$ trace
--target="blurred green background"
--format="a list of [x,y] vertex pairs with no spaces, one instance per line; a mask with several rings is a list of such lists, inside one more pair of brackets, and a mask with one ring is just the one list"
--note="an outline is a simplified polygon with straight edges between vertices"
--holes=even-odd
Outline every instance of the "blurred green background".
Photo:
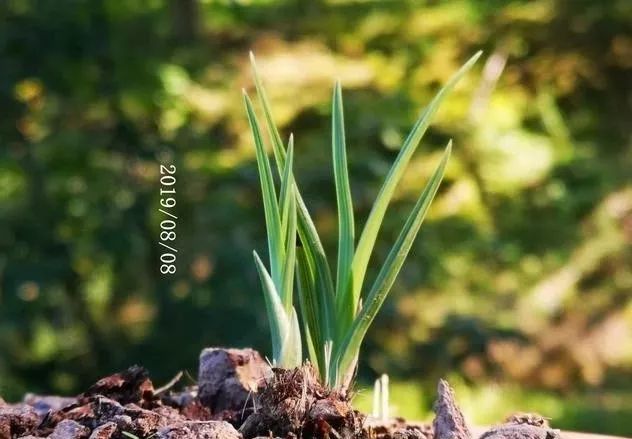
[[[535,410],[554,419],[555,427],[632,435],[632,156],[630,123],[632,96],[632,2],[625,0],[280,1],[263,0],[2,0],[0,14],[0,395],[14,401],[27,391],[74,394],[99,377],[137,362],[148,367],[159,384],[183,368],[195,375],[199,349],[212,345],[251,346],[269,353],[266,317],[251,251],[265,249],[264,223],[252,142],[242,106],[241,89],[253,90],[246,54],[253,49],[284,135],[295,132],[297,177],[331,256],[335,253],[336,220],[330,156],[329,101],[334,79],[343,82],[353,196],[360,228],[384,176],[416,116],[452,72],[479,48],[486,54],[443,107],[408,170],[378,240],[373,267],[382,261],[449,137],[456,143],[445,182],[392,292],[371,331],[361,356],[359,389],[370,388],[373,378],[387,371],[391,376],[394,411],[412,418],[428,418],[437,377],[450,377],[469,418],[480,423],[497,422],[515,410]],[[159,164],[177,165],[178,273],[171,278],[159,274]],[[366,409],[370,394],[361,390],[357,403]]]

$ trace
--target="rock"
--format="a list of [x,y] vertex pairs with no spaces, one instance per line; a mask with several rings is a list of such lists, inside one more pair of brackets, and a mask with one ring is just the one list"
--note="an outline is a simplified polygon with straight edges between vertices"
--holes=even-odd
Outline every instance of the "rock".
[[426,435],[420,430],[414,429],[402,428],[394,431],[391,435],[392,439],[427,439]]
[[271,368],[258,352],[251,349],[235,349],[207,348],[202,351],[200,355],[198,379],[199,393],[199,398],[201,402],[215,413],[226,410],[240,411],[244,409],[247,400],[251,392],[256,392],[266,379],[271,377],[272,373]]
[[44,416],[49,412],[58,411],[77,402],[77,399],[72,397],[64,397],[44,395],[40,395],[29,393],[24,396],[23,401],[26,404],[32,407],[40,416]]
[[141,408],[132,404],[128,404],[125,408],[125,414],[131,417],[132,420],[131,429],[134,434],[140,437],[147,437],[164,427],[170,424],[169,419],[168,419],[156,412],[144,409]]
[[208,421],[204,422],[184,422],[168,426],[158,431],[156,439],[196,439],[200,438],[209,439],[243,439],[241,434],[229,423],[222,421]]
[[117,426],[119,430],[123,431],[127,431],[131,430],[132,426],[132,418],[128,415],[117,415],[112,418],[112,422],[114,422]]
[[433,424],[435,435],[435,439],[471,439],[472,435],[465,421],[462,413],[456,404],[453,390],[445,380],[441,379],[438,385],[438,395],[434,405],[434,410],[436,414]]
[[344,404],[333,399],[324,399],[318,400],[310,407],[308,414],[308,419],[313,422],[325,421],[329,423],[338,423],[346,418],[351,409],[348,404]]
[[49,439],[83,439],[88,438],[91,430],[75,421],[71,420],[63,420],[57,424],[52,433],[49,437]]
[[23,404],[9,405],[4,405],[0,406],[0,439],[9,439],[30,434],[33,429],[39,424],[39,417],[35,411],[29,406]]
[[91,401],[90,405],[95,417],[100,423],[112,420],[116,416],[123,415],[125,410],[123,406],[115,400],[102,396],[97,396]]
[[540,427],[528,424],[503,424],[492,428],[480,436],[480,439],[560,439],[560,434],[559,430],[548,428]]
[[117,431],[118,428],[116,423],[112,422],[108,422],[96,428],[92,432],[89,439],[111,439]]

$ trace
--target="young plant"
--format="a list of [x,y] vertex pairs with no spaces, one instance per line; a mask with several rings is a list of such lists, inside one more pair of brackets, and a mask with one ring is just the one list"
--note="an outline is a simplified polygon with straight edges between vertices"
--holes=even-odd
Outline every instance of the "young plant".
[[[293,304],[293,287],[292,274],[295,269],[303,335],[310,359],[325,384],[347,389],[353,377],[361,344],[370,325],[381,307],[401,268],[442,179],[451,149],[450,141],[438,165],[418,199],[372,285],[365,292],[364,285],[366,271],[381,224],[396,187],[420,141],[443,100],[481,55],[479,51],[459,69],[422,112],[405,141],[379,192],[356,245],[353,208],[347,166],[341,86],[336,82],[332,102],[332,144],[333,166],[338,212],[338,248],[335,273],[331,271],[323,246],[293,176],[293,141],[291,136],[286,149],[274,122],[267,97],[251,53],[256,90],[263,109],[280,183],[278,196],[258,121],[250,99],[244,92],[246,108],[255,143],[257,160],[264,202],[270,269],[269,273],[255,252],[255,259],[263,287],[272,336],[274,363],[282,367],[296,367],[302,362],[300,329]],[[301,245],[295,248],[297,232]]]

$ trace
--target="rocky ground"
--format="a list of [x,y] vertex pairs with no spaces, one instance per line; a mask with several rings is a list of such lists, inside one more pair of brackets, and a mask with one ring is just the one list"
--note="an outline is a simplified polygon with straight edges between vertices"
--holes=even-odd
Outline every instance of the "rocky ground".
[[[351,408],[350,396],[321,386],[309,365],[293,370],[272,369],[257,352],[250,349],[223,349],[209,348],[201,352],[197,386],[181,388],[178,377],[162,388],[155,389],[146,370],[137,366],[101,379],[79,396],[69,397],[26,395],[21,403],[9,404],[0,399],[0,439],[39,439],[174,439],[329,438],[378,439],[472,439],[473,435],[455,401],[453,392],[446,381],[440,380],[435,408],[436,416],[432,425],[414,424],[397,419],[384,423],[367,417]],[[517,415],[483,433],[479,439],[557,439],[559,432],[550,428],[544,419],[536,415]]]

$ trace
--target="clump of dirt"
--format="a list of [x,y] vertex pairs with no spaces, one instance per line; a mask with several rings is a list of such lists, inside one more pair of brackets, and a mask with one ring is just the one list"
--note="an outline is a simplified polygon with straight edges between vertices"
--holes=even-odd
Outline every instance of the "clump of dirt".
[[245,438],[272,435],[280,437],[340,438],[350,438],[361,437],[363,432],[362,425],[365,417],[352,408],[349,396],[338,391],[325,387],[320,383],[312,366],[308,364],[302,367],[289,370],[283,369],[273,369],[274,374],[255,398],[256,411],[247,418],[239,430]]
[[240,438],[238,432],[232,425],[213,418],[209,410],[201,406],[198,399],[194,397],[185,401],[181,406],[169,405],[171,399],[157,395],[145,369],[134,366],[124,371],[111,375],[100,380],[79,396],[72,398],[49,396],[27,395],[23,403],[13,404],[0,404],[0,439],[12,439],[17,438],[34,439],[47,437],[51,439],[128,439],[133,436],[142,439],[156,436],[160,438],[196,439],[201,431],[206,438]]
[[411,423],[402,418],[394,418],[386,421],[381,419],[368,418],[365,422],[363,427],[366,437],[370,439],[434,439],[434,433],[432,424],[420,423]]

